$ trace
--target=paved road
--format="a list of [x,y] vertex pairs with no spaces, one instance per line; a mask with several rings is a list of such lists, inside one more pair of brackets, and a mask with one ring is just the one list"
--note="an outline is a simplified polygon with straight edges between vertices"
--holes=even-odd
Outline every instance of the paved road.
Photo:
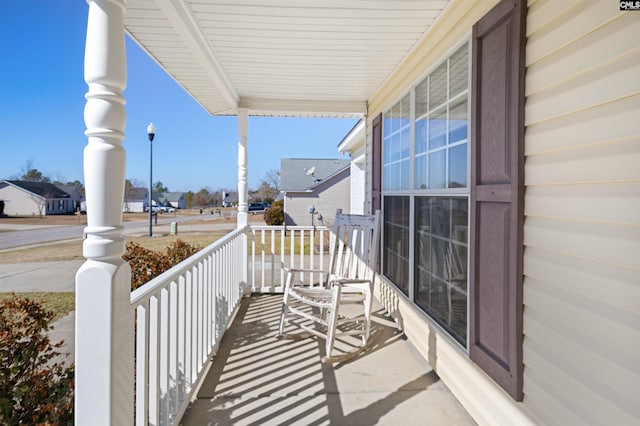
[[[54,241],[83,238],[84,229],[86,225],[63,226],[31,226],[26,228],[22,225],[15,227],[8,225],[4,225],[5,229],[13,229],[8,232],[0,232],[0,250],[15,247],[26,246]],[[173,222],[190,222],[195,221],[210,220],[213,216],[207,215],[176,217],[169,215],[158,219],[158,225],[167,225]],[[136,222],[125,222],[123,225],[125,233],[135,232],[141,230],[148,229],[148,221],[138,221]],[[4,226],[0,223],[0,228]]]

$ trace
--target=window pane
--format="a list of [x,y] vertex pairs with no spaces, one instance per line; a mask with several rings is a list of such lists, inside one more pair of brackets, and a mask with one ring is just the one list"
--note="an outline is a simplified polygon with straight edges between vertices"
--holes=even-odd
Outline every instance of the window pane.
[[439,147],[446,145],[447,117],[447,112],[445,106],[437,111],[432,114],[429,121],[429,149],[432,150]]
[[428,156],[423,155],[419,157],[416,157],[415,162],[415,168],[414,172],[415,176],[415,189],[426,189],[428,184],[427,179],[427,160]]
[[410,127],[405,127],[400,134],[400,158],[405,159],[409,158],[410,154]]
[[450,235],[450,205],[451,199],[447,197],[429,197],[431,208],[431,212],[430,217],[431,221],[430,225],[431,233],[435,236],[439,236],[443,238],[448,239]]
[[466,140],[468,136],[467,128],[468,122],[468,105],[465,97],[457,100],[456,102],[450,106],[449,121],[449,139],[448,143],[452,144],[459,141]]
[[432,153],[429,155],[428,168],[428,187],[433,189],[436,188],[445,188],[446,166],[446,150],[441,150]]
[[392,123],[391,127],[391,131],[394,132],[398,131],[400,127],[400,102],[398,102],[392,107],[391,111]]
[[449,151],[449,173],[448,188],[454,188],[467,187],[467,144],[466,143],[453,147]]
[[417,154],[421,153],[426,152],[427,148],[427,130],[428,128],[427,123],[428,123],[427,119],[416,120],[415,127],[415,153]]
[[408,295],[409,286],[408,279],[409,263],[409,197],[401,197],[385,196],[384,201],[384,247],[383,274],[388,278],[401,290]]
[[450,61],[450,97],[453,97],[458,94],[467,89],[468,83],[468,44],[465,44],[452,55]]
[[468,198],[451,198],[451,239],[456,242],[467,244],[468,240]]
[[429,88],[429,110],[432,110],[445,102],[447,98],[447,63],[446,61],[438,67],[429,77],[430,81]]
[[415,93],[415,101],[416,105],[415,110],[416,117],[420,117],[427,113],[428,109],[427,100],[428,102],[428,78],[425,78],[421,83],[416,86]]
[[[417,304],[451,333],[461,343],[466,344],[467,308],[467,224],[468,201],[467,197],[415,197],[415,265],[414,269],[415,281],[414,286]],[[459,238],[465,241],[458,242]]]
[[390,170],[390,166],[384,166],[383,169],[383,190],[391,190]]
[[409,189],[409,175],[410,173],[409,166],[410,168],[409,161],[408,159],[403,161],[400,164],[400,187],[397,189],[402,189],[404,190]]
[[401,105],[400,118],[401,118],[400,123],[401,128],[408,127],[410,124],[410,97],[411,96],[407,95],[402,98],[401,103],[400,101]]
[[392,132],[391,128],[392,128],[391,112],[389,111],[385,112],[383,122],[383,137],[385,138],[389,136]]

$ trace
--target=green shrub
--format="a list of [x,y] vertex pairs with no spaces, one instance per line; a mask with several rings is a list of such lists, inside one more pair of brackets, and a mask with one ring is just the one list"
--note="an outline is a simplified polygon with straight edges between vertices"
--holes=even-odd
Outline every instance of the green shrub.
[[126,245],[126,251],[122,258],[129,263],[132,272],[131,283],[131,289],[134,290],[187,258],[202,249],[198,246],[190,244],[178,239],[172,245],[168,246],[165,253],[163,253],[145,248],[137,243],[129,242]]
[[278,226],[284,224],[284,201],[280,200],[273,203],[270,208],[266,209],[264,213],[264,220],[267,225],[273,225]]
[[73,425],[74,389],[74,365],[67,366],[55,360],[60,355],[58,350],[64,342],[52,344],[47,336],[47,332],[53,328],[48,324],[54,314],[44,309],[43,304],[13,295],[0,303],[0,425],[33,424]]

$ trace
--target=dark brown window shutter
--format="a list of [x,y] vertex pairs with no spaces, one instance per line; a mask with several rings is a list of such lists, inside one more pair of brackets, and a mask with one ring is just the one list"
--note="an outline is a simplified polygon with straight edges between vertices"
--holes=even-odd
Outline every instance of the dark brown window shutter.
[[524,70],[526,0],[503,0],[473,26],[471,141],[471,166],[470,301],[470,324],[469,349],[471,359],[486,372],[516,400],[522,400],[522,274],[524,186]]
[[381,209],[381,198],[382,182],[381,178],[382,172],[382,112],[372,121],[372,176],[371,185],[372,207],[372,213]]

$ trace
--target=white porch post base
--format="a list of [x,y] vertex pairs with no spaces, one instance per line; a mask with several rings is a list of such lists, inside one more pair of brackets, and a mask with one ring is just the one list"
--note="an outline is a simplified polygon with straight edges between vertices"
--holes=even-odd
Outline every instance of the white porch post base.
[[107,425],[118,425],[133,424],[133,347],[132,316],[130,306],[130,281],[131,271],[128,263],[122,260],[111,263],[88,260],[81,267],[76,276],[76,338],[77,348],[75,361],[77,366],[75,412],[76,424]]

